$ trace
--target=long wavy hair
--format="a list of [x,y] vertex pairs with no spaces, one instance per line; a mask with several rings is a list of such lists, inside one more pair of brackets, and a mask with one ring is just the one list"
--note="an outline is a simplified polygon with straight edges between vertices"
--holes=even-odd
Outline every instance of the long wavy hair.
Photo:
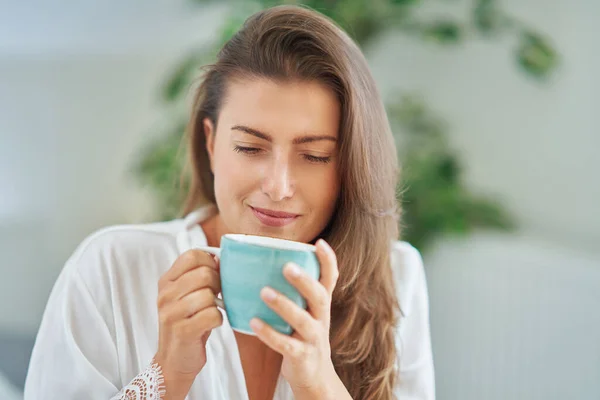
[[248,18],[242,27],[221,49],[214,64],[205,67],[205,73],[196,92],[188,132],[190,187],[182,212],[187,213],[204,204],[215,203],[214,177],[211,171],[202,122],[207,117],[216,127],[228,80],[236,78],[266,78],[281,82],[296,81],[320,82],[336,94],[341,106],[339,151],[341,188],[336,211],[324,232],[319,235],[329,242],[338,256],[340,276],[332,298],[330,341],[333,361],[336,371],[354,399],[366,400],[392,399],[397,376],[397,356],[394,339],[399,309],[390,264],[390,245],[398,236],[399,207],[396,198],[398,167],[395,145],[382,101],[363,54],[350,37],[331,20],[313,10],[294,6],[278,6],[257,13]]

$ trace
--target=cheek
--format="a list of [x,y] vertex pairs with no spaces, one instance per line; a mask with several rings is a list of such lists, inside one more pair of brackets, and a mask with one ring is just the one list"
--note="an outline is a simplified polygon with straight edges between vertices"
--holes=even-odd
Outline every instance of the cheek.
[[340,188],[339,178],[336,170],[333,166],[330,170],[321,172],[304,183],[304,192],[309,200],[313,209],[320,210],[319,214],[332,214],[339,194]]
[[255,185],[255,181],[257,176],[256,172],[246,163],[241,163],[236,153],[230,154],[226,152],[222,152],[214,159],[215,191],[218,199],[224,200],[233,197],[235,198],[246,195]]
[[330,204],[330,213],[332,213],[337,201],[340,191],[340,185],[338,173],[334,173],[330,178],[326,184],[324,190],[324,196],[327,200],[328,204]]

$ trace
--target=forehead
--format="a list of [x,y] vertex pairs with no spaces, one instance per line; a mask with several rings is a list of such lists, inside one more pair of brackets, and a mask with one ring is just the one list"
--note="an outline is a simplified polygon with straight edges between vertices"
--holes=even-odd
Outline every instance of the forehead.
[[[312,133],[329,134],[337,137],[338,133],[340,116],[340,106],[337,98],[333,91],[324,85],[317,82],[301,81],[282,82],[260,78],[255,79],[231,80],[228,84],[219,119],[227,125],[242,124],[256,129],[268,131],[273,137],[290,136],[301,134]],[[224,126],[228,130],[231,126]]]

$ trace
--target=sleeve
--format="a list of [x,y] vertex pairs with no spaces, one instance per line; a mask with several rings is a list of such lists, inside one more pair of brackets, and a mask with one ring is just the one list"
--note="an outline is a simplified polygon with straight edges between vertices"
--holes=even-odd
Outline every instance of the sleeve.
[[396,345],[398,356],[397,367],[399,372],[397,385],[394,394],[398,400],[435,400],[435,384],[429,320],[429,304],[426,280],[422,259],[418,251],[410,245],[404,243],[395,248],[401,250],[398,258],[396,258],[395,277],[397,283],[399,303],[402,312],[396,338]]
[[142,373],[137,376],[114,396],[109,400],[157,400],[163,398],[166,392],[163,385],[164,381],[161,369],[159,365],[151,362],[151,364]]
[[160,399],[164,394],[162,375],[159,367],[149,360],[149,367],[121,389],[116,341],[111,322],[112,309],[93,297],[75,265],[72,257],[65,266],[53,288],[48,301],[32,353],[24,390],[24,400],[55,399],[69,400],[80,399],[98,400],[119,399]]

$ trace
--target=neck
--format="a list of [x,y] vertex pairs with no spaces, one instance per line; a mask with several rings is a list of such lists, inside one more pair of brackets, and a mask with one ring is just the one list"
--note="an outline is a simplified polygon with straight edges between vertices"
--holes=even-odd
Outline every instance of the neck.
[[263,355],[272,359],[273,360],[281,359],[282,358],[280,354],[271,349],[261,341],[258,337],[234,331],[234,334],[239,347],[243,347],[244,349],[249,350],[248,349],[257,354]]
[[206,220],[200,223],[202,229],[207,239],[208,246],[215,247],[220,247],[220,238],[225,234],[229,233],[222,220],[219,213],[217,213]]
[[281,369],[282,360],[282,356],[268,347],[255,336],[234,332],[238,347],[247,390],[249,396],[249,400],[257,400],[272,399],[276,388]]

